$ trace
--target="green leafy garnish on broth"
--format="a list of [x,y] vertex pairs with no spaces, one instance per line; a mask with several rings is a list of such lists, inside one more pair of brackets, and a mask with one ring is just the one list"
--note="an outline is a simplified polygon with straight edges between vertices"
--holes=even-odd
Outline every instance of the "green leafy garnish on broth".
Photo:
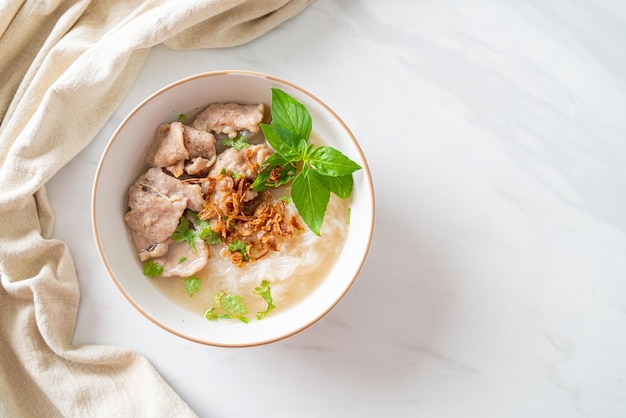
[[211,229],[209,222],[209,220],[200,220],[197,214],[198,213],[188,210],[189,215],[191,216],[195,225],[197,233],[197,237],[205,241],[206,244],[210,245],[215,244],[219,244],[222,242],[220,236]]
[[227,146],[229,146],[235,148],[235,150],[239,151],[244,148],[250,146],[250,145],[243,136],[238,136],[234,139],[225,139],[222,141],[222,145]]
[[[249,323],[248,315],[248,309],[244,302],[243,297],[236,294],[227,294],[222,290],[213,296],[213,304],[210,308],[206,310],[204,315],[207,320],[226,319],[237,319],[245,323]],[[267,280],[263,280],[260,286],[254,288],[254,294],[260,296],[265,300],[267,307],[265,311],[257,312],[256,317],[259,321],[267,316],[275,307],[271,293],[270,282]],[[198,283],[198,291],[200,285]]]
[[267,305],[267,309],[262,312],[257,312],[256,318],[260,320],[269,314],[275,307],[273,303],[273,299],[271,293],[270,284],[268,280],[263,280],[260,286],[254,288],[254,293],[262,297],[266,301]]
[[183,256],[184,257],[180,257],[177,262],[179,264],[184,263],[182,262],[186,261],[187,257]]
[[238,319],[245,323],[250,322],[246,315],[247,315],[248,311],[241,296],[234,294],[227,294],[223,291],[219,291],[213,298],[213,305],[204,314],[205,318],[209,320],[222,319]]
[[199,278],[194,275],[191,276],[183,279],[183,282],[184,288],[183,292],[185,292],[190,296],[188,297],[192,297],[200,290],[202,282],[200,278]]
[[185,121],[187,117],[186,114],[182,113],[178,115],[178,121],[181,122]]
[[330,190],[327,186],[322,175],[305,165],[300,173],[294,180],[292,186],[291,195],[294,203],[299,213],[313,232],[320,236],[320,230],[323,222],[325,211],[329,201],[330,195]]
[[148,260],[144,262],[143,267],[143,274],[151,278],[154,278],[159,276],[163,273],[164,267],[159,264],[155,262],[152,260]]
[[234,241],[228,245],[228,249],[231,253],[238,252],[242,255],[244,260],[246,261],[250,258],[249,257],[247,253],[248,244],[247,244],[240,240],[236,240]]
[[331,192],[344,200],[352,194],[353,182],[352,173],[360,169],[360,166],[335,148],[324,146],[316,147],[308,142],[312,127],[312,118],[305,106],[281,90],[272,88],[272,125],[260,124],[261,128],[268,142],[276,152],[264,162],[252,186],[255,192],[274,187],[293,181],[291,188],[291,197],[298,211],[309,228],[319,236]]
[[[179,243],[186,241],[190,246],[194,254],[197,254],[197,250],[195,244],[196,240],[203,240],[208,244],[217,244],[221,242],[220,237],[211,228],[208,220],[200,220],[198,217],[196,212],[190,210],[186,210],[181,217],[178,225],[171,237],[172,240]],[[188,216],[192,219],[193,223],[189,221]]]
[[192,249],[194,254],[198,253],[195,246],[195,243],[197,236],[195,229],[191,226],[189,221],[184,214],[179,221],[179,223],[171,237],[172,240],[178,243],[185,241],[189,244]]

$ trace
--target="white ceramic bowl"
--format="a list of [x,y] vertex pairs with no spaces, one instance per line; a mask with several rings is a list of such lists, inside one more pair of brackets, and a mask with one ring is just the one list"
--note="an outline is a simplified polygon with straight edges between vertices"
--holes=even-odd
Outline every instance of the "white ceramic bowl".
[[[132,305],[153,322],[171,333],[195,342],[217,346],[234,347],[258,345],[282,339],[302,330],[317,321],[333,308],[351,287],[363,265],[372,239],[374,220],[374,196],[370,173],[361,149],[349,129],[331,109],[313,95],[291,83],[269,75],[243,71],[222,71],[198,74],[166,86],[149,97],[134,109],[119,126],[106,147],[96,172],[92,198],[92,224],[98,251],[106,269],[119,289]],[[169,300],[143,274],[123,218],[127,208],[127,189],[147,168],[144,158],[154,137],[155,127],[164,122],[176,120],[180,113],[190,114],[214,102],[264,103],[271,108],[271,87],[278,87],[305,105],[312,115],[314,131],[329,145],[335,147],[362,166],[361,170],[355,172],[349,232],[343,251],[333,269],[313,293],[287,310],[250,323],[209,321]]]

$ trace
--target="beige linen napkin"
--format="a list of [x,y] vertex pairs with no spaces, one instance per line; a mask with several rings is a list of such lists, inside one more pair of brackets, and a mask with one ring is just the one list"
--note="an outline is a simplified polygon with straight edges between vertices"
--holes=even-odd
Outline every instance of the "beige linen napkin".
[[146,416],[154,417],[195,416],[143,356],[123,348],[90,345],[76,347],[71,344],[79,300],[78,282],[70,253],[64,243],[51,239],[53,217],[45,192],[45,183],[95,136],[120,102],[138,74],[151,47],[161,43],[177,49],[226,47],[244,43],[257,37],[306,8],[313,0],[147,0],[0,0],[0,386],[0,416],[56,416],[79,417]]

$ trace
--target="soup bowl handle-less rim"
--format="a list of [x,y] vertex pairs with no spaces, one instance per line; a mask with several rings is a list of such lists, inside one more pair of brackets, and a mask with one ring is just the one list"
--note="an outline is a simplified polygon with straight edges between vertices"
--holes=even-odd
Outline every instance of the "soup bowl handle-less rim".
[[[246,71],[220,71],[199,74],[180,80],[161,89],[139,104],[123,121],[109,140],[97,168],[92,191],[92,225],[98,252],[108,273],[125,298],[141,313],[160,327],[183,338],[203,344],[228,347],[241,347],[263,344],[282,339],[301,331],[320,319],[334,307],[350,288],[359,274],[368,253],[373,234],[375,213],[373,185],[367,163],[360,147],[349,129],[333,111],[313,95],[292,83],[269,75]],[[273,87],[280,88],[306,106],[313,118],[313,130],[329,145],[338,149],[360,165],[362,169],[355,172],[350,217],[350,225],[343,251],[331,272],[311,294],[290,308],[257,321],[244,324],[237,321],[209,321],[171,301],[158,290],[143,273],[123,218],[127,208],[128,188],[148,167],[145,160],[157,126],[162,123],[177,120],[182,113],[190,120],[208,104],[217,102],[264,103],[269,110],[271,106],[271,91]]]

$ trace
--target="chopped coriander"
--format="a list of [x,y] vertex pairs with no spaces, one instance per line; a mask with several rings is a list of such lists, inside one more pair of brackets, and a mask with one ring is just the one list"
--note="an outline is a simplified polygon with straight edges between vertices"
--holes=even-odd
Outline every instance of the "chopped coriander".
[[183,280],[184,289],[183,292],[185,292],[191,297],[200,290],[202,282],[201,279],[193,275],[189,277],[184,279]]
[[203,220],[199,219],[197,213],[189,211],[190,216],[191,216],[196,227],[197,233],[197,237],[205,241],[209,245],[213,244],[217,244],[221,243],[221,239],[219,235],[213,231],[210,225],[208,220]]
[[[179,243],[185,241],[189,244],[195,255],[197,251],[195,244],[196,240],[203,240],[208,244],[216,244],[221,242],[220,238],[210,227],[208,220],[200,220],[196,213],[187,209],[181,217],[177,227],[171,237],[172,240]],[[188,216],[192,219],[193,223],[189,221]]]
[[250,145],[243,136],[238,136],[234,139],[225,139],[222,141],[222,145],[227,146],[229,146],[235,148],[235,150],[239,151],[244,148],[250,146]]
[[172,240],[178,243],[185,241],[189,244],[192,249],[194,254],[198,253],[195,246],[196,237],[197,239],[195,229],[191,226],[189,221],[183,213],[183,216],[181,217],[178,225],[171,237]]
[[248,244],[247,244],[240,240],[235,240],[228,245],[228,249],[231,253],[238,252],[243,256],[243,260],[246,261],[249,259],[248,253],[247,252],[248,248]]
[[186,261],[187,257],[185,256],[183,256],[179,258],[177,262],[177,264],[180,264]]
[[246,316],[248,312],[241,296],[233,294],[226,294],[223,290],[213,296],[213,305],[204,314],[205,318],[209,320],[222,319],[237,319],[248,324],[249,320]]
[[[292,180],[291,196],[296,207],[305,222],[315,234],[319,235],[331,192],[344,199],[351,195],[353,184],[352,173],[358,170],[362,167],[334,148],[326,146],[316,147],[308,143],[312,127],[312,118],[305,106],[281,90],[273,87],[272,92],[272,125],[261,124],[261,128],[266,138],[276,153],[266,160],[259,170],[259,174],[252,186],[255,192],[278,186]],[[298,173],[292,168],[302,166]]]
[[[213,296],[213,304],[210,308],[206,310],[204,315],[207,320],[226,319],[237,319],[245,323],[249,323],[247,306],[246,306],[242,297],[236,294],[227,294],[222,290]],[[263,280],[260,286],[256,287],[253,293],[262,297],[267,304],[267,309],[261,312],[257,312],[256,317],[259,320],[265,317],[275,308],[271,294],[270,284],[268,280]]]
[[187,117],[186,114],[182,113],[178,115],[178,121],[181,122],[185,121]]
[[350,224],[351,214],[351,208],[348,208],[347,212],[347,216],[346,223],[348,225]]
[[266,316],[275,308],[271,294],[270,284],[268,280],[263,280],[260,286],[254,288],[254,293],[262,297],[266,301],[267,305],[267,309],[262,312],[257,312],[256,316],[259,321]]
[[163,272],[163,266],[157,263],[152,260],[148,260],[144,263],[143,268],[143,274],[151,278],[154,278],[160,276]]

